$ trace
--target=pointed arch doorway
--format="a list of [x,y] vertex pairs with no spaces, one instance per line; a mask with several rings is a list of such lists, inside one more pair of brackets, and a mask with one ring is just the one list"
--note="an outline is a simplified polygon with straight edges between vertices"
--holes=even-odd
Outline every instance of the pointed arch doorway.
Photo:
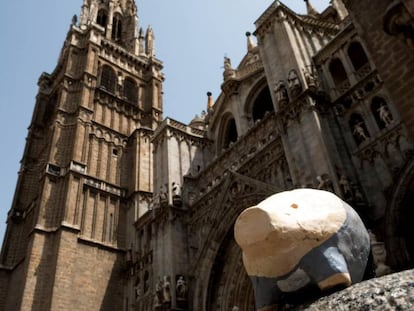
[[233,232],[229,232],[221,246],[212,269],[210,279],[208,291],[207,310],[227,311],[231,311],[234,307],[238,307],[240,311],[255,311],[254,291],[249,278],[244,268],[242,261],[242,254],[241,250],[234,240]]

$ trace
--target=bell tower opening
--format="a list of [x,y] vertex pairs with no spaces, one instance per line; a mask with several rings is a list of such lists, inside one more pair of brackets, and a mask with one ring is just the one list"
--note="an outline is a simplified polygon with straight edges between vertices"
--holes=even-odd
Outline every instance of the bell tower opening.
[[112,34],[111,36],[112,40],[117,41],[121,41],[122,37],[122,16],[118,13],[116,13],[113,18],[112,29]]
[[102,9],[100,10],[99,11],[97,17],[97,24],[105,28],[106,30],[107,22],[108,18],[106,10]]

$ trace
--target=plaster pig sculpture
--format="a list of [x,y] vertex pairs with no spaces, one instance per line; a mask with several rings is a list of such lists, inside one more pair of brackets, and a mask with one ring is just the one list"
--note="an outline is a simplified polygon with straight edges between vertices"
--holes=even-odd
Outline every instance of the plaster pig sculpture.
[[266,199],[257,205],[246,209],[237,218],[234,229],[236,241],[242,250],[244,266],[252,282],[255,294],[256,308],[260,310],[277,310],[277,306],[287,303],[297,302],[303,297],[310,298],[337,287],[345,287],[362,280],[370,251],[370,242],[368,233],[357,213],[346,203],[332,193],[327,191],[310,189],[297,189],[276,194]]

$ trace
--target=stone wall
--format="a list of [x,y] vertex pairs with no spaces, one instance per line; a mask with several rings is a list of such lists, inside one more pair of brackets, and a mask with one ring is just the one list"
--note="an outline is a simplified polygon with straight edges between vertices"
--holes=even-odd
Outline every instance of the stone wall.
[[403,120],[407,125],[411,138],[414,134],[414,107],[411,100],[414,96],[414,75],[411,74],[414,72],[414,58],[413,47],[409,47],[406,42],[395,36],[387,34],[384,30],[384,18],[390,1],[386,0],[381,0],[375,1],[375,6],[372,5],[372,1],[366,0],[355,1],[351,0],[345,0],[345,4],[350,12],[351,16],[355,23],[357,30],[367,46],[380,75],[384,81],[393,98],[394,103],[399,111]]

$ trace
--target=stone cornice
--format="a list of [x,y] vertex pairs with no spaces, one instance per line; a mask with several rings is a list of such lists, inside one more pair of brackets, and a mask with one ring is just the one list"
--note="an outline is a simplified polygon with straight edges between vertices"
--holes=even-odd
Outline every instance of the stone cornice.
[[338,32],[339,26],[335,24],[305,15],[301,15],[296,13],[279,1],[275,1],[255,22],[256,28],[254,35],[261,37],[271,26],[275,21],[279,21],[287,19],[293,19],[297,22],[302,24],[302,26],[309,26],[315,28],[324,33],[332,35]]
[[155,131],[154,136],[152,140],[153,143],[157,143],[164,135],[167,129],[174,132],[178,133],[190,139],[195,139],[199,140],[206,141],[206,138],[204,137],[205,131],[191,127],[170,118],[166,118],[159,126]]

